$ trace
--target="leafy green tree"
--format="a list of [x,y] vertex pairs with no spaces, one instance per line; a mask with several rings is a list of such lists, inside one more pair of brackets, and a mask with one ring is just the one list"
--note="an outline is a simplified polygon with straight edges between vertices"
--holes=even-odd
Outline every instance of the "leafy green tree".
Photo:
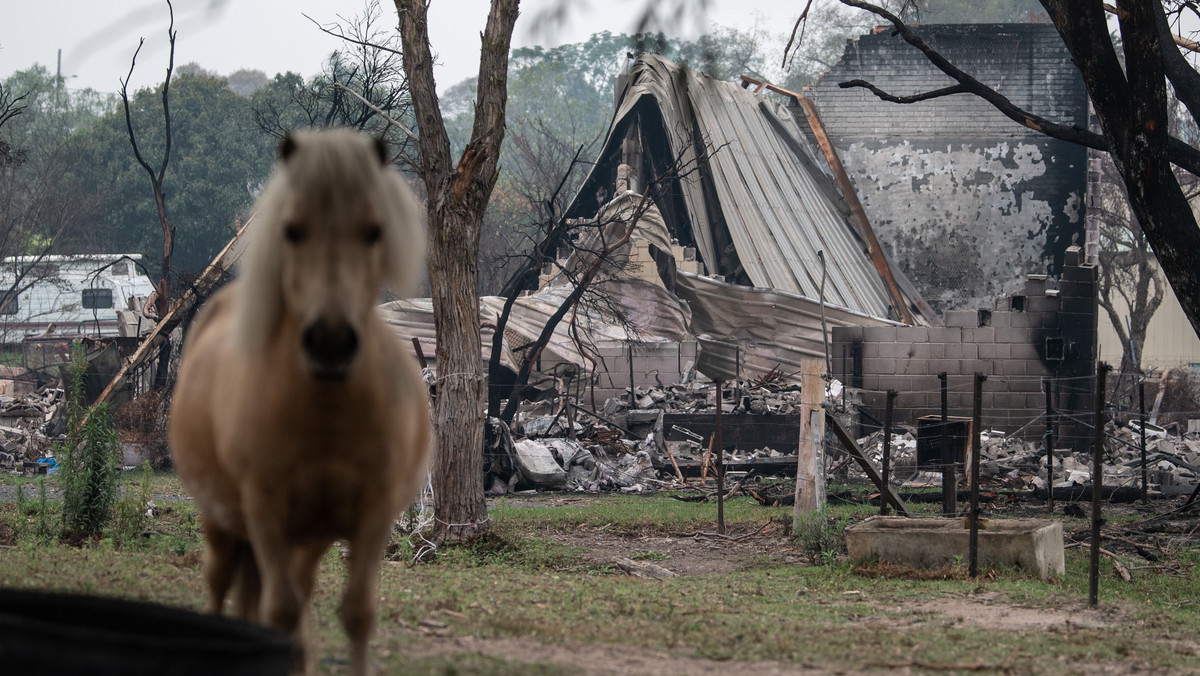
[[[232,236],[239,219],[245,219],[259,187],[268,174],[273,157],[273,140],[254,125],[251,101],[231,91],[222,77],[181,75],[173,79],[171,89],[172,141],[172,169],[164,178],[164,191],[170,201],[171,219],[178,231],[171,267],[180,274],[199,273]],[[146,189],[145,172],[131,157],[123,114],[114,111],[73,140],[78,157],[74,177],[80,191],[98,196],[99,206],[88,238],[72,238],[71,244],[82,250],[100,242],[107,250],[146,253],[148,261],[155,261],[163,241],[152,194]],[[165,142],[161,122],[161,89],[141,89],[130,98],[130,116],[145,156],[160,157]]]
[[95,210],[96,202],[91,195],[74,190],[68,177],[75,160],[68,138],[94,125],[113,104],[113,97],[99,94],[91,90],[69,90],[62,79],[53,75],[43,66],[36,64],[8,77],[0,86],[0,108],[8,111],[0,128],[0,259],[16,256],[30,257],[26,261],[4,266],[12,285],[0,290],[0,305],[6,305],[24,289],[37,281],[40,257],[62,249],[63,241],[70,236],[86,237],[85,227]]

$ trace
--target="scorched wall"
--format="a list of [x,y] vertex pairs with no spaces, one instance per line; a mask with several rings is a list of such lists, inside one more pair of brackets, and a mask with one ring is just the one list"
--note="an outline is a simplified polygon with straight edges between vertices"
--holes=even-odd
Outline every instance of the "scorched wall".
[[[848,44],[840,62],[809,91],[828,135],[835,145],[881,242],[934,308],[942,311],[984,306],[1001,293],[1020,293],[1027,274],[1059,275],[1065,250],[1076,236],[1082,244],[1086,159],[1083,148],[1045,137],[1006,118],[985,101],[967,93],[912,104],[888,103],[861,88],[839,88],[839,83],[861,78],[896,96],[914,95],[955,84],[914,48],[882,28]],[[1056,30],[1045,24],[918,25],[915,30],[952,62],[1025,109],[1060,123],[1087,125],[1087,92]]]

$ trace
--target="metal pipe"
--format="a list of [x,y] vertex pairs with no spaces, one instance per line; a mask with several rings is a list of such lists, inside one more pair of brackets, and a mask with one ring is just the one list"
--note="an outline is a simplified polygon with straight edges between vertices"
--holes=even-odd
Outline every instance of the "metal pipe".
[[722,429],[722,410],[723,406],[722,381],[718,379],[716,383],[716,412],[714,436],[717,458],[717,465],[716,469],[718,517],[718,534],[725,534],[724,513],[724,475]]
[[1047,378],[1043,378],[1043,386],[1045,390],[1045,396],[1046,406],[1045,410],[1046,424],[1046,450],[1047,472],[1047,503],[1048,511],[1052,514],[1054,510],[1054,498],[1053,494],[1054,480],[1054,457],[1053,453],[1054,441],[1054,418],[1052,396],[1053,381]]

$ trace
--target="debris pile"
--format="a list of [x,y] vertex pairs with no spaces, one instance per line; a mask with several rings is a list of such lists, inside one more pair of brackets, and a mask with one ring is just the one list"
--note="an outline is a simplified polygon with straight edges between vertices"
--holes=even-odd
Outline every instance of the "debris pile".
[[66,432],[63,420],[65,410],[63,390],[55,383],[19,397],[0,396],[0,471],[33,473],[38,470],[38,460],[45,458],[52,442]]
[[[1029,441],[994,430],[981,431],[980,478],[1005,489],[1032,489],[1045,492],[1047,486],[1045,442]],[[1157,434],[1147,434],[1146,451],[1147,478],[1151,493],[1175,495],[1192,493],[1200,481],[1200,434],[1160,428]],[[1103,467],[1103,485],[1110,487],[1140,487],[1142,468],[1139,430],[1136,421],[1127,426],[1107,425]],[[893,433],[890,445],[891,478],[894,483],[909,488],[941,486],[941,468],[934,462],[918,463],[917,436],[913,430],[900,427]],[[1092,459],[1090,450],[1076,451],[1066,448],[1055,448],[1054,454],[1053,487],[1057,490],[1091,486]],[[867,477],[856,464],[843,459],[832,461],[827,472],[837,481],[866,481]],[[876,466],[882,465],[883,447],[882,431],[858,439],[859,446]],[[838,449],[828,446],[830,458],[838,455]],[[956,474],[962,476],[964,465],[959,461]]]

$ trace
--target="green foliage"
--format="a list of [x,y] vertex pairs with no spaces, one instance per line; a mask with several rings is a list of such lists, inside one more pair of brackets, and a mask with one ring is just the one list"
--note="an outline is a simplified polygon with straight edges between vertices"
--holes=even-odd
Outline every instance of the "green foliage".
[[[164,180],[168,219],[176,229],[173,268],[179,273],[199,273],[234,233],[236,220],[247,216],[255,191],[266,178],[273,158],[273,140],[253,125],[250,100],[229,90],[222,78],[200,75],[180,75],[172,79],[170,90],[172,144],[169,167]],[[117,107],[91,128],[72,139],[72,152],[78,157],[72,174],[77,190],[96,197],[96,224],[85,233],[76,233],[59,244],[65,247],[143,253],[151,266],[161,259],[163,237],[149,178],[133,156],[123,111]],[[131,93],[130,112],[140,153],[157,170],[165,150],[161,86]]]
[[46,476],[38,478],[37,498],[30,498],[25,495],[25,489],[28,484],[24,481],[19,482],[16,486],[15,502],[18,513],[25,518],[23,530],[27,531],[28,537],[35,543],[40,544],[48,542],[52,539],[54,534],[50,506],[48,498]]
[[848,515],[835,515],[823,507],[821,510],[801,514],[796,517],[793,528],[793,538],[810,561],[817,564],[830,564],[836,561],[845,548],[845,529],[850,519]]
[[1008,23],[1029,22],[1032,18],[1041,17],[1045,21],[1046,15],[1038,0],[921,0],[902,17],[912,23]]
[[53,75],[44,66],[36,65],[14,73],[3,81],[3,90],[15,96],[24,95],[22,114],[6,121],[0,130],[0,198],[0,257],[46,254],[62,234],[81,231],[93,213],[93,201],[89,195],[76,190],[70,177],[75,159],[69,149],[71,136],[90,128],[112,107],[112,97],[91,91],[67,89],[63,80]]
[[99,534],[112,516],[112,508],[118,493],[120,442],[107,403],[100,404],[89,411],[84,405],[84,377],[87,365],[82,342],[76,342],[72,354],[72,360],[67,368],[68,432],[66,439],[55,454],[60,460],[59,482],[63,496],[62,526],[64,534],[84,536]]
[[144,462],[141,469],[141,481],[137,495],[130,495],[131,490],[117,503],[111,531],[111,535],[116,545],[120,547],[132,546],[138,544],[145,529],[147,521],[147,508],[152,496],[151,489],[154,476],[149,462]]

